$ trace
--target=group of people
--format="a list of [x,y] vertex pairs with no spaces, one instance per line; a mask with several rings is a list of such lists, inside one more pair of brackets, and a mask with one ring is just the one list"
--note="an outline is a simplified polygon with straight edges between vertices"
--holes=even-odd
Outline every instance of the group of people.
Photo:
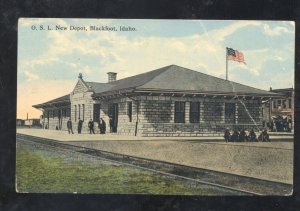
[[228,127],[225,131],[224,134],[224,138],[226,142],[248,142],[261,141],[263,142],[270,141],[270,139],[266,129],[262,130],[262,131],[258,137],[257,137],[255,132],[254,129],[251,129],[249,133],[244,130],[245,129],[238,130],[234,130],[232,134],[231,133]]
[[[98,122],[98,127],[101,135],[106,133],[106,122],[102,119],[104,118],[100,118]],[[88,123],[89,133],[91,134],[95,134],[94,127],[94,122],[91,118],[90,121]],[[67,122],[68,133],[70,134],[70,133],[74,134],[72,127],[72,124],[71,117]],[[78,134],[81,134],[83,124],[83,120],[79,119],[78,120],[78,125],[77,130]],[[112,127],[111,125],[110,127]]]
[[273,117],[271,121],[266,123],[264,121],[263,123],[268,127],[270,131],[283,132],[291,132],[292,128],[292,119],[287,117],[284,118],[280,116],[276,117]]

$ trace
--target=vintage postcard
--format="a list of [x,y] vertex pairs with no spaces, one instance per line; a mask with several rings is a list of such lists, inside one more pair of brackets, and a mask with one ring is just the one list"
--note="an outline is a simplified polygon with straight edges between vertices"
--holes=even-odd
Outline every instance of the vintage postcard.
[[72,193],[121,194],[197,195],[291,195],[293,190],[294,120],[294,72],[295,26],[293,21],[166,20],[86,19],[20,18],[18,25],[18,56],[16,166],[16,191],[23,193]]

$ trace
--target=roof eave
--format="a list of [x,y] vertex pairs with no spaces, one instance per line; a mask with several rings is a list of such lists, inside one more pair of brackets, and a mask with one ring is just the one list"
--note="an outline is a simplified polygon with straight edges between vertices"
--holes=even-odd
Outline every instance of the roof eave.
[[129,89],[115,90],[98,93],[93,94],[92,97],[95,99],[99,99],[104,98],[110,96],[123,96],[129,93],[138,93],[143,94],[141,93],[150,94],[148,93],[157,94],[173,94],[192,95],[213,96],[217,97],[218,96],[225,96],[238,97],[236,96],[243,97],[250,97],[271,98],[281,98],[285,96],[280,94],[274,93],[264,93],[266,94],[260,93],[252,93],[234,92],[236,93],[230,92],[208,92],[196,90],[167,90],[155,89],[135,88],[131,88]]
[[115,95],[119,95],[121,96],[128,93],[133,93],[135,89],[133,88],[128,88],[130,89],[113,90],[97,93],[92,94],[92,98],[94,99],[98,99],[98,98],[110,96]]
[[260,93],[254,93],[236,92],[220,92],[208,91],[190,90],[169,90],[153,89],[139,88],[134,90],[135,93],[141,93],[145,92],[150,93],[172,93],[185,94],[183,93],[190,94],[209,95],[218,95],[225,96],[223,95],[230,96],[254,96],[261,97],[280,98],[285,97],[284,95],[276,93],[264,93],[266,94]]
[[45,103],[33,105],[31,106],[37,109],[49,107],[57,107],[66,105],[70,104],[70,101],[58,101],[60,102],[49,103]]

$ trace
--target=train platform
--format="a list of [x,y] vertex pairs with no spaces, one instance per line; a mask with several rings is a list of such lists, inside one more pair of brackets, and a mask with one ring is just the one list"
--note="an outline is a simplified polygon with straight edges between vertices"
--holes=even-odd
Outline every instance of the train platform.
[[271,142],[230,142],[226,143],[222,137],[146,137],[123,136],[108,134],[103,135],[97,134],[93,135],[89,134],[69,134],[64,131],[52,131],[40,129],[17,129],[17,133],[52,139],[60,141],[64,141],[74,145],[103,150],[133,156],[165,161],[178,164],[224,172],[274,181],[292,184],[293,180],[293,138],[289,141],[280,141],[280,138],[285,138],[287,137],[277,135],[277,141],[272,141],[271,135]]
[[[178,137],[180,136],[172,137],[148,137],[132,136],[120,135],[112,133],[100,134],[90,134],[86,133],[78,134],[74,130],[74,134],[70,134],[66,131],[54,130],[38,129],[28,128],[23,128],[21,129],[17,129],[17,133],[28,135],[40,137],[44,137],[61,141],[82,141],[86,140],[90,141],[111,140],[139,140],[143,141],[158,140],[181,140],[179,141],[186,140],[213,141],[224,142],[224,138],[221,136],[214,136],[192,137]],[[281,133],[271,132],[269,134],[272,141],[293,141],[293,133],[285,133],[287,134]]]

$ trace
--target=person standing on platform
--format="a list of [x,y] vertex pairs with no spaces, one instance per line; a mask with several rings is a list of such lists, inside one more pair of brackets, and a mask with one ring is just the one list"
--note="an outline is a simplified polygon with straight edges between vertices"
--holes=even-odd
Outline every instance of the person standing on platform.
[[81,133],[83,122],[80,118],[78,121],[78,134],[82,134]]
[[100,134],[105,134],[106,130],[106,124],[104,120],[102,119],[104,118],[100,118],[100,122],[99,120],[100,124],[99,123],[100,130]]
[[102,121],[101,123],[101,118],[99,118],[98,125],[100,135],[101,133],[101,129],[102,125],[101,127]]
[[109,119],[110,133],[114,132],[113,131],[113,125],[114,123],[112,118],[111,117],[110,115]]
[[72,122],[70,117],[69,120],[67,122],[68,133],[70,134],[70,131],[73,135],[74,134],[72,128]]
[[91,135],[92,133],[95,134],[94,129],[94,123],[91,118],[89,122],[88,123],[89,130]]

